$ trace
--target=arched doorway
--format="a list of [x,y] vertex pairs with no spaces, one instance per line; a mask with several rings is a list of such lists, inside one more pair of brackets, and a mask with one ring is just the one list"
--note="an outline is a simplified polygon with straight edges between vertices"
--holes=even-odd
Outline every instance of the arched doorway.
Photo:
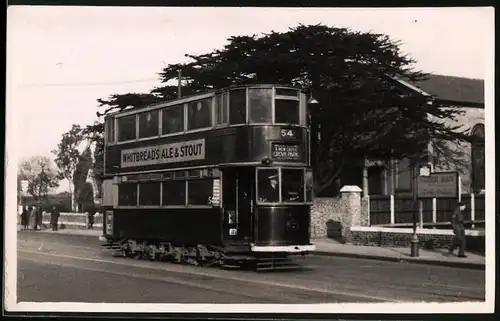
[[472,170],[471,174],[472,182],[471,186],[473,192],[479,192],[485,189],[485,139],[484,124],[478,124],[473,127],[471,134],[473,138],[471,149]]

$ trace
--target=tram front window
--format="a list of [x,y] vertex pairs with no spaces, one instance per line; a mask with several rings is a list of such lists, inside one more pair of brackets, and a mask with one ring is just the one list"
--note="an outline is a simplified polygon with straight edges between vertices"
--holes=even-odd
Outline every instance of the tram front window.
[[282,169],[281,178],[282,176],[282,186],[281,184],[282,200],[284,202],[304,202],[304,192],[303,188],[304,180],[304,173],[303,169]]
[[270,203],[279,202],[279,178],[278,169],[262,169],[258,171],[258,198],[259,202],[263,202]]

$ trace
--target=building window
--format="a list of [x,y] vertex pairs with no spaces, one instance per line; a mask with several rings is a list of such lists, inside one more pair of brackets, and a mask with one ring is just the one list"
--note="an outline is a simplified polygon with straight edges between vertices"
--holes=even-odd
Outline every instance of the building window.
[[138,184],[134,183],[128,183],[124,184],[120,184],[118,187],[118,204],[121,206],[136,206],[137,204],[137,188]]
[[406,191],[410,192],[412,189],[412,174],[411,165],[409,159],[403,159],[396,162],[395,166],[396,182],[396,191]]
[[210,127],[212,126],[211,104],[212,100],[210,99],[205,99],[200,101],[194,102],[188,104],[188,130],[192,130]]
[[382,166],[372,166],[368,168],[368,190],[370,195],[383,195],[384,193],[384,167]]
[[132,140],[136,139],[136,116],[135,114],[127,116],[121,117],[118,118],[118,141],[125,141]]
[[252,123],[272,123],[272,88],[267,89],[263,89],[249,89],[249,121]]
[[472,188],[474,192],[479,192],[485,189],[485,139],[484,124],[478,124],[473,127],[472,133],[473,139],[471,148],[472,170]]
[[246,89],[240,89],[236,90],[232,90],[230,93],[230,103],[229,122],[231,125],[238,124],[242,124],[246,123]]
[[139,186],[139,205],[160,205],[160,183],[158,182],[148,182],[146,183],[140,183]]
[[144,112],[139,114],[139,138],[142,138],[158,136],[159,131],[158,128],[158,110],[153,110],[155,111]]
[[186,202],[186,193],[185,187],[186,181],[168,181],[161,183],[163,184],[162,191],[162,205],[169,206],[184,206]]
[[212,195],[213,185],[213,179],[202,179],[198,180],[188,180],[188,205],[210,205],[209,199]]
[[170,134],[180,132],[184,130],[184,108],[183,104],[178,106],[170,107],[166,109],[162,110],[162,135]]

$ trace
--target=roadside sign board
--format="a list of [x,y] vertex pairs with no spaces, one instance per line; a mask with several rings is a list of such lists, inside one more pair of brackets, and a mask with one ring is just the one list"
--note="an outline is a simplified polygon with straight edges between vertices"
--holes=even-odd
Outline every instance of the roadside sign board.
[[459,179],[458,172],[434,172],[427,176],[419,176],[417,179],[417,198],[458,198],[459,186]]
[[21,188],[22,192],[25,192],[23,193],[27,192],[28,188],[28,181],[26,180],[21,180]]

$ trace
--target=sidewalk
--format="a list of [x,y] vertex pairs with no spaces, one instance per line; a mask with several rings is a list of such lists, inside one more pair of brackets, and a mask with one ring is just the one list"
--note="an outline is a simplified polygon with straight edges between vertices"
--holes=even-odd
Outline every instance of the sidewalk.
[[485,257],[474,253],[466,252],[467,258],[459,258],[456,256],[457,250],[455,250],[454,254],[450,254],[447,249],[442,249],[428,250],[420,248],[418,257],[410,257],[410,248],[397,248],[370,246],[360,246],[349,244],[343,244],[334,240],[326,239],[313,239],[312,243],[316,245],[316,249],[315,254],[325,256],[337,256],[384,260],[389,261],[393,261],[417,263],[476,269],[485,269]]
[[[481,255],[466,252],[467,258],[459,258],[455,255],[450,255],[447,249],[426,250],[422,249],[419,250],[419,257],[410,257],[410,248],[394,248],[371,246],[360,246],[349,244],[342,244],[334,240],[326,239],[313,239],[312,243],[316,245],[315,255],[326,256],[336,256],[358,258],[383,260],[388,261],[417,263],[433,265],[438,265],[461,268],[481,269],[485,269],[485,257]],[[73,235],[82,235],[99,237],[101,234],[101,229],[97,230],[61,229],[57,231],[53,231],[50,229],[45,229],[34,233],[47,233]]]

